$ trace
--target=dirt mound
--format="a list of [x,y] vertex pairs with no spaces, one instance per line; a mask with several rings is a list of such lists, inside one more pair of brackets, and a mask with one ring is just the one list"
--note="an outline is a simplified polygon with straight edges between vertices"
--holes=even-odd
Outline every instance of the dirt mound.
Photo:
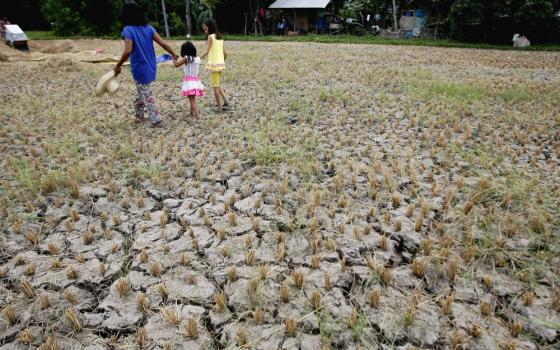
[[24,59],[26,56],[26,54],[18,50],[14,49],[7,45],[3,44],[0,43],[0,62],[6,62]]
[[28,41],[28,45],[31,51],[32,51],[50,54],[54,54],[70,52],[74,49],[74,43],[70,40],[62,40],[64,41],[50,43],[34,41]]
[[59,71],[70,72],[80,71],[81,67],[79,63],[70,58],[64,57],[51,57],[42,65],[47,69],[55,69]]

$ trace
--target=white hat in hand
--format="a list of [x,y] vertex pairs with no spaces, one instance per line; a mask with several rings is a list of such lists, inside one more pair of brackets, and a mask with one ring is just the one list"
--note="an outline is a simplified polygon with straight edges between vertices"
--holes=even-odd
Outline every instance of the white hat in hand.
[[103,75],[99,80],[97,84],[95,89],[95,93],[98,97],[102,95],[106,92],[113,93],[118,90],[120,85],[116,79],[115,78],[115,74],[113,70],[111,70],[111,71]]

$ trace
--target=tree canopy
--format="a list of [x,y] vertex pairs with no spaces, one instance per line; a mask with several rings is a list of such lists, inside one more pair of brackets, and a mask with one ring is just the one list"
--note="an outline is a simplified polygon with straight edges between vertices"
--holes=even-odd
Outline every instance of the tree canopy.
[[[538,37],[550,37],[557,41],[559,26],[560,0],[397,0],[398,9],[408,9],[421,8],[429,12],[429,23],[436,23],[453,38],[460,40],[504,40],[492,38],[501,31],[510,35],[513,31]],[[7,14],[19,16],[27,25],[25,15],[32,15],[38,26],[44,27],[46,21],[57,35],[113,35],[120,32],[119,10],[125,0],[20,0],[16,6],[16,14]],[[187,3],[189,3],[190,21],[195,32],[199,31],[201,22],[206,18],[215,17],[221,27],[230,32],[239,32],[243,29],[244,14],[256,11],[258,7],[268,7],[274,0],[165,0],[168,14],[168,21],[172,35],[183,35],[187,33]],[[363,19],[366,14],[378,13],[385,18],[386,27],[392,26],[392,0],[333,0],[332,4],[339,14]],[[149,22],[159,30],[163,29],[163,17],[160,0],[136,0],[145,9]],[[39,8],[44,21],[37,19]],[[17,13],[18,9],[28,13]]]

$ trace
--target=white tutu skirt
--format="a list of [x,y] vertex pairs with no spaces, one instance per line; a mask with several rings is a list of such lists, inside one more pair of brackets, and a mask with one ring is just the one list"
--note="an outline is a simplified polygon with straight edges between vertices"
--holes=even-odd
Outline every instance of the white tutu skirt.
[[200,96],[200,97],[205,95],[204,91],[204,87],[202,83],[198,77],[193,77],[185,76],[182,86],[182,96]]

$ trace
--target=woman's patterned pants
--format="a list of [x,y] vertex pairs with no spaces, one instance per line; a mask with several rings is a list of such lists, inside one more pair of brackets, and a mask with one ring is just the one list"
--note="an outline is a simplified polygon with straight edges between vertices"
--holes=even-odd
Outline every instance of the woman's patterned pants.
[[140,83],[137,82],[137,94],[136,99],[134,103],[135,112],[138,119],[144,119],[144,109],[146,110],[152,123],[159,123],[161,120],[160,114],[155,104],[155,100],[153,96],[151,88],[150,83],[146,84]]

